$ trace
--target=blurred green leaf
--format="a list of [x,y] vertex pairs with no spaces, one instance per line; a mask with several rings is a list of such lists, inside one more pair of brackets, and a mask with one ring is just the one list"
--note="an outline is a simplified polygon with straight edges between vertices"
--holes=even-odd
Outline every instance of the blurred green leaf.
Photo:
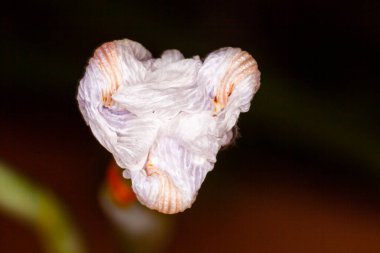
[[47,252],[56,253],[84,253],[85,251],[78,232],[72,223],[62,204],[58,200],[50,191],[41,187],[36,184],[29,181],[4,164],[0,163],[0,209],[12,216],[29,224],[35,227],[39,233],[44,246]]

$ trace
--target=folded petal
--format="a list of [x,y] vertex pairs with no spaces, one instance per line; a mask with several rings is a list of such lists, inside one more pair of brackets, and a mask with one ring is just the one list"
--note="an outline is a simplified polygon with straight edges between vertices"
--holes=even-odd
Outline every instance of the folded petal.
[[248,53],[237,48],[223,48],[208,55],[203,63],[197,56],[186,60],[178,50],[166,50],[159,59],[152,58],[150,52],[138,43],[128,40],[108,42],[98,48],[86,69],[86,73],[80,83],[77,97],[80,109],[85,120],[100,143],[112,153],[119,166],[125,169],[123,174],[125,178],[131,178],[133,189],[142,204],[164,213],[175,213],[180,212],[191,206],[207,173],[213,169],[217,153],[222,146],[228,145],[234,135],[234,127],[241,112],[245,112],[249,109],[251,99],[259,87],[260,74],[255,60]]

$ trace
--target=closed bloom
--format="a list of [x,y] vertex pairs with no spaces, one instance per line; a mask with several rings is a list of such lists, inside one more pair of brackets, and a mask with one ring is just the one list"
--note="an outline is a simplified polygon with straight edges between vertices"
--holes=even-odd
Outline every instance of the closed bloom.
[[126,39],[106,43],[97,49],[90,61],[79,87],[77,97],[80,109],[85,120],[98,140],[114,157],[119,166],[124,169],[123,176],[132,180],[132,187],[139,201],[148,207],[168,214],[180,212],[191,206],[207,173],[213,169],[217,153],[221,147],[229,144],[233,137],[233,130],[240,113],[248,111],[251,99],[258,89],[260,75],[256,62],[250,54],[238,48],[223,48],[213,52],[203,61],[197,56],[186,60],[178,50],[167,50],[158,58],[152,58],[151,54],[139,43]]

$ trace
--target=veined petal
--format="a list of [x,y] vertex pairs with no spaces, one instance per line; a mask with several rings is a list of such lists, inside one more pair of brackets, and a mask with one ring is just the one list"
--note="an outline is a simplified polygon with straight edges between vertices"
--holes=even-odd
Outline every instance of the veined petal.
[[178,50],[166,50],[159,59],[152,58],[150,52],[138,43],[128,40],[108,42],[98,48],[86,69],[86,73],[80,83],[77,97],[80,109],[86,122],[90,127],[94,135],[103,146],[112,153],[119,166],[125,169],[123,173],[125,178],[131,178],[133,189],[142,204],[164,213],[175,213],[180,212],[191,206],[207,173],[213,169],[217,153],[221,147],[227,145],[234,137],[233,129],[241,112],[246,112],[250,106],[250,101],[259,88],[260,73],[257,68],[257,63],[248,53],[237,48],[223,48],[208,55],[203,64],[198,56],[186,60]]
[[132,174],[133,188],[139,200],[148,207],[167,214],[181,212],[190,207],[194,201],[198,191],[207,173],[212,169],[213,165],[210,163],[201,159],[201,161],[193,154],[188,151],[178,143],[175,139],[166,137],[158,140],[150,152],[146,166],[144,171],[139,171]]

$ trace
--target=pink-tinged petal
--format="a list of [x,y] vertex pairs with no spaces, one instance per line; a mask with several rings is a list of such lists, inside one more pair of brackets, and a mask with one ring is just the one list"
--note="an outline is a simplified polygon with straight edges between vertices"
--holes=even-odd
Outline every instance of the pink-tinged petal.
[[150,52],[138,43],[128,40],[122,40],[106,43],[97,49],[87,68],[78,90],[78,104],[85,120],[100,143],[112,153],[118,165],[124,169],[124,178],[131,178],[133,190],[141,203],[152,209],[169,214],[181,212],[190,207],[195,200],[199,189],[209,171],[213,169],[218,150],[233,140],[235,126],[240,113],[248,111],[252,97],[258,91],[260,75],[256,62],[250,54],[237,48],[223,48],[208,55],[203,63],[198,56],[186,60],[178,50],[166,50],[159,59],[152,58]]

